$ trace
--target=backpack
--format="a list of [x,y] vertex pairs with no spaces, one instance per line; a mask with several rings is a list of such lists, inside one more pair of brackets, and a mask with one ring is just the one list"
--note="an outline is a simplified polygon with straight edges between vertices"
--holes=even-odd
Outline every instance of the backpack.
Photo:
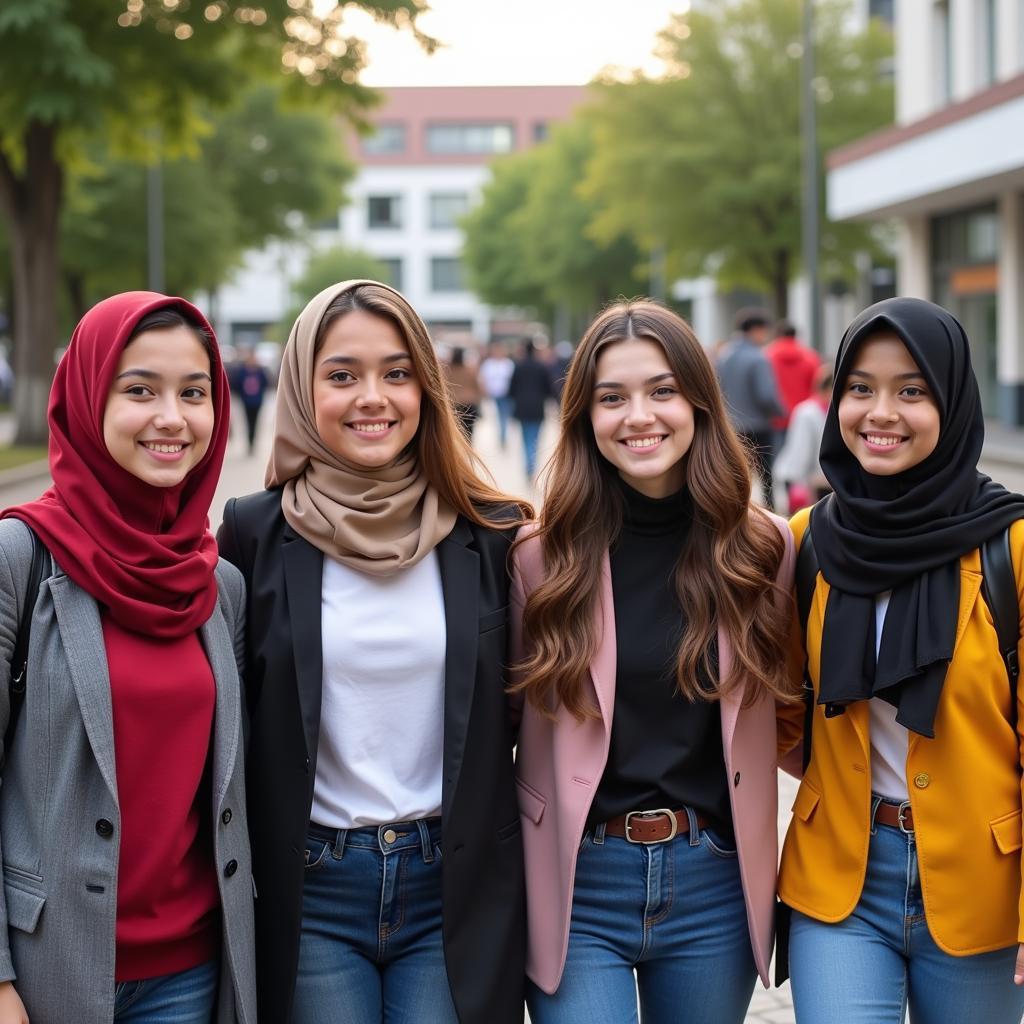
[[[1018,599],[1009,538],[1009,526],[987,540],[981,547],[982,578],[982,593],[993,619],[1001,657],[1006,669],[1011,695],[1011,720],[1016,727],[1017,699],[1017,685],[1020,669],[1017,649],[1020,638]],[[795,573],[797,604],[801,627],[805,635],[819,567],[809,523],[802,537],[797,557]],[[803,687],[804,706],[803,769],[805,773],[810,762],[814,707],[814,692],[805,660]]]

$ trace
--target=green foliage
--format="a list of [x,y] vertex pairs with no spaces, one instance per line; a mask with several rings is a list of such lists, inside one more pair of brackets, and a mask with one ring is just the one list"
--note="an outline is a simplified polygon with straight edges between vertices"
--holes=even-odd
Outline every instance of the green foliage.
[[531,307],[543,316],[558,305],[580,318],[589,317],[602,303],[621,293],[632,294],[643,288],[638,272],[642,261],[634,244],[622,232],[596,242],[586,236],[597,211],[595,204],[579,192],[578,183],[593,152],[593,134],[588,123],[577,121],[557,126],[546,143],[497,163],[481,202],[462,222],[466,233],[463,257],[474,289],[490,304]]
[[292,291],[294,298],[293,305],[281,321],[281,337],[287,337],[295,320],[310,299],[330,285],[347,280],[366,279],[390,283],[387,268],[374,257],[365,251],[339,246],[312,254],[302,276],[293,284]]
[[[583,191],[600,209],[593,226],[598,238],[609,239],[628,231],[646,247],[666,245],[670,271],[677,276],[715,273],[723,284],[751,286],[778,295],[799,268],[801,199],[800,81],[800,0],[736,0],[675,17],[661,36],[661,54],[668,68],[665,78],[601,83],[599,100],[585,114],[595,133],[595,154],[587,169]],[[844,0],[819,0],[815,5],[818,132],[821,153],[890,123],[893,113],[892,84],[880,70],[893,45],[888,31],[875,23],[863,34],[852,34],[844,21],[849,9]],[[872,247],[868,228],[822,223],[826,277],[850,274],[853,251]]]

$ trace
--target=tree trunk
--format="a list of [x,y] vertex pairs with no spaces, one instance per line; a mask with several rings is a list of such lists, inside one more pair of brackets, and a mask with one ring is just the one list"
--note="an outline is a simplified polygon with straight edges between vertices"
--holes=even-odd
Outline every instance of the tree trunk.
[[0,203],[10,228],[13,288],[13,321],[16,431],[16,444],[46,444],[48,436],[46,413],[49,390],[53,375],[53,355],[56,344],[59,278],[58,259],[58,229],[63,187],[63,174],[56,157],[56,128],[33,121],[24,134],[25,162],[23,173],[19,176],[5,154],[0,150]]

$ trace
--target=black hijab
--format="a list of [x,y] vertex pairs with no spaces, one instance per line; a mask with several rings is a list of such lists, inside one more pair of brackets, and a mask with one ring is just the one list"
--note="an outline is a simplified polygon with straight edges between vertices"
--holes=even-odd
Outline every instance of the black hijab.
[[[915,732],[933,738],[935,714],[955,640],[960,588],[959,558],[1024,515],[1024,497],[1010,492],[976,470],[985,437],[979,392],[971,365],[968,339],[960,323],[942,307],[914,298],[893,298],[868,307],[848,327],[838,352],[832,400],[823,434],[819,463],[835,493],[811,510],[811,527],[822,576],[830,585],[822,639],[819,703],[826,704],[826,715],[840,714],[848,703],[878,695],[898,708],[897,721]],[[936,449],[917,465],[890,477],[866,473],[843,442],[836,412],[855,354],[866,337],[883,332],[900,337],[924,376],[940,413],[940,431]],[[892,591],[876,660],[875,596]]]

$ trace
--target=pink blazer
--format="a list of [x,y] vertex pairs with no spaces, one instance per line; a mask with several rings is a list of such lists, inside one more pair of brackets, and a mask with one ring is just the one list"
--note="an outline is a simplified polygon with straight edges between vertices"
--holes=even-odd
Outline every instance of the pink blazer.
[[[577,853],[591,804],[608,757],[615,689],[616,643],[610,565],[605,555],[597,620],[599,643],[589,670],[601,717],[578,722],[561,707],[552,721],[525,704],[517,750],[517,788],[522,825],[527,887],[528,931],[527,974],[544,992],[555,993],[561,979],[567,951]],[[774,935],[774,914],[777,868],[777,775],[776,706],[771,696],[763,695],[748,708],[741,708],[740,696],[722,696],[721,717],[724,754],[751,942],[757,969],[766,988]],[[523,657],[522,614],[526,596],[543,578],[541,543],[533,536],[516,549],[511,597],[511,640],[514,663]],[[794,546],[786,521],[772,516],[786,544],[777,580],[782,600],[792,591]],[[732,650],[724,635],[719,631],[719,661],[723,678],[731,669]]]

